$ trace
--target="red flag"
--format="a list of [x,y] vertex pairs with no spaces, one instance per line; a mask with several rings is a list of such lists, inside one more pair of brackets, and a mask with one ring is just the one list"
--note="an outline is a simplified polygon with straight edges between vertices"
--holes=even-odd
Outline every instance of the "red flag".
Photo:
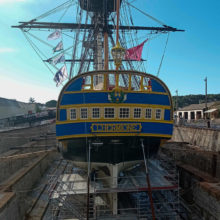
[[139,45],[126,50],[125,60],[126,59],[131,60],[135,60],[140,61],[141,59],[143,47],[145,43],[145,41],[146,43],[148,39],[147,39],[144,41]]

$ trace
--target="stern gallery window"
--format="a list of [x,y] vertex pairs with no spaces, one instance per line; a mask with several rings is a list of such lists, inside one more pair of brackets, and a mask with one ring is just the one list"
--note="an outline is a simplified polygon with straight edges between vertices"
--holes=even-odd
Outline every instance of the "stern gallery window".
[[105,108],[105,110],[104,114],[105,118],[114,118],[114,113],[115,109],[113,108]]
[[134,118],[141,118],[141,108],[134,108]]
[[129,108],[120,108],[119,117],[120,118],[129,118]]
[[70,109],[70,120],[75,120],[76,118],[76,109]]
[[92,111],[92,118],[100,118],[100,109],[98,108],[93,108]]
[[152,117],[152,109],[151,108],[147,108],[146,111],[145,118],[147,119],[151,119]]
[[87,119],[88,117],[88,109],[86,108],[81,108],[81,119]]

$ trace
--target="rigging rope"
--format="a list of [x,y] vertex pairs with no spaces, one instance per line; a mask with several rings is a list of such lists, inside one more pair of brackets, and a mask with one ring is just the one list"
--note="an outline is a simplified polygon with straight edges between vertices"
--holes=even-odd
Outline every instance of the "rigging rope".
[[132,7],[146,16],[150,18],[160,24],[164,26],[168,26],[164,24],[164,23],[157,19],[153,17],[145,12],[141,10],[129,3],[130,2],[125,1],[126,3]]
[[[22,28],[22,32],[27,40],[30,44],[32,48],[36,53],[41,60],[43,61],[43,60],[40,54],[41,53],[34,43],[30,40],[30,37],[29,39],[26,33],[25,33],[23,29]],[[53,72],[45,62],[43,62],[44,64],[50,72],[54,75],[55,75]],[[53,67],[57,69],[58,71],[58,68],[57,67],[53,65]],[[62,82],[61,85],[63,85]]]
[[[87,54],[88,50],[88,47],[84,47],[84,50],[83,49],[83,48],[81,49],[85,52],[82,52],[81,54],[81,58],[80,56],[81,61],[80,66],[78,73],[79,75],[81,72],[84,64],[84,60],[85,60],[88,53]],[[85,24],[89,23],[88,22],[88,10],[86,13]],[[86,34],[87,32],[85,31],[83,35],[83,39],[82,42],[85,42]],[[89,39],[87,39],[87,43],[88,42],[91,40]],[[87,37],[89,38],[89,36]],[[83,45],[81,46],[83,47]]]
[[61,16],[59,20],[58,21],[59,24],[60,22],[64,16],[67,12],[71,5],[70,3],[70,5],[66,7],[66,9],[62,15]]
[[29,32],[25,32],[34,38],[38,40],[42,43],[43,43],[51,48],[54,48],[54,46],[50,44],[45,41],[42,40]]
[[63,8],[65,8],[71,5],[73,5],[75,0],[72,0],[68,1],[62,4],[51,10],[46,12],[32,20],[30,21],[35,21],[46,17],[61,10],[63,10]]
[[[54,75],[53,71],[51,69],[48,65],[48,64],[43,61],[46,59],[48,59],[47,57],[36,45],[28,36],[28,35],[36,39],[42,43],[46,45],[51,48],[54,48],[54,46],[48,43],[34,35],[28,31],[23,31],[25,30],[21,29],[25,37],[30,44],[32,48],[40,59],[42,60],[44,64],[50,72]],[[64,17],[68,10],[71,6],[77,3],[77,1],[75,0],[70,0],[45,13],[31,20],[30,22],[34,22],[45,17],[62,10],[65,9],[58,21],[59,23],[63,17]],[[71,56],[70,54],[66,52],[68,50],[74,46],[72,46],[61,52]],[[51,63],[50,63],[56,70],[60,70],[56,66]],[[58,55],[57,53],[56,55],[52,57],[54,57]],[[44,60],[43,58],[44,56],[45,58]]]
[[43,59],[40,54],[42,54],[42,56],[44,56],[46,60],[46,57],[36,46],[30,38],[29,39],[27,35],[24,31],[23,33],[24,35],[27,40],[30,44],[31,46],[40,58],[42,61]]
[[159,75],[163,61],[166,50],[168,42],[169,36],[169,31],[167,37],[167,38],[164,50],[161,60],[158,70],[157,75],[158,78],[159,76]]
[[[125,31],[122,31],[122,38],[123,42],[122,45],[126,48],[130,48],[138,45],[140,41],[139,40],[140,38],[137,33],[129,34],[128,39],[126,35],[125,36]],[[122,13],[121,13],[123,17],[122,21],[125,21],[125,23],[127,26],[131,26],[133,25],[133,21],[131,12],[130,5],[126,4],[122,4],[121,9],[122,7]],[[130,61],[126,62],[126,67],[132,69],[138,69],[141,71],[146,72],[144,63],[143,61],[135,62]],[[146,35],[145,33],[144,40],[146,40]],[[125,45],[127,46],[124,46]]]
[[[81,15],[79,16],[81,17],[77,17],[77,21],[79,24],[78,28],[75,34],[75,37],[73,41],[74,47],[73,46],[72,56],[72,60],[74,60],[76,56],[76,52],[77,52],[76,50],[78,42],[78,38],[80,33],[80,25],[79,21],[81,21],[82,17],[82,11],[79,7],[79,6],[78,4],[77,10],[77,14]],[[71,62],[70,70],[69,75],[69,79],[73,78],[72,77],[72,74],[75,63],[76,62]]]

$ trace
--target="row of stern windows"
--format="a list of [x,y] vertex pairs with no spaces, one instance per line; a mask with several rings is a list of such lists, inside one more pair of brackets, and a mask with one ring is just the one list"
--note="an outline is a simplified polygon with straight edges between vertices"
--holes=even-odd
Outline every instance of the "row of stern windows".
[[125,107],[118,108],[112,107],[106,107],[102,108],[95,107],[91,108],[75,108],[67,109],[67,119],[71,120],[75,120],[96,119],[142,119],[163,120],[164,116],[164,110],[159,108],[145,108],[137,107],[133,108]]
[[138,91],[152,91],[151,80],[149,77],[138,75],[124,74],[126,73],[122,74],[102,74],[88,75],[83,77],[82,88],[82,90],[111,90],[115,88],[116,86],[125,90]]

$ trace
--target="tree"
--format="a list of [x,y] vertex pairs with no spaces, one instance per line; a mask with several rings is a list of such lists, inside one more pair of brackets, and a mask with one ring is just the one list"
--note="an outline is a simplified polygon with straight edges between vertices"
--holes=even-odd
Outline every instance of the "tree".
[[46,107],[56,107],[57,101],[55,100],[49,100],[51,101],[46,102],[45,106],[46,104]]
[[[193,104],[198,104],[205,103],[205,95],[200,94],[198,95],[194,95],[178,96],[179,97],[175,96],[171,97],[173,98],[173,103],[175,103],[177,98],[178,100],[178,107],[182,108],[183,107]],[[208,102],[213,102],[220,101],[220,94],[208,94],[207,96]]]
[[29,103],[35,103],[35,99],[32,97],[29,98]]

